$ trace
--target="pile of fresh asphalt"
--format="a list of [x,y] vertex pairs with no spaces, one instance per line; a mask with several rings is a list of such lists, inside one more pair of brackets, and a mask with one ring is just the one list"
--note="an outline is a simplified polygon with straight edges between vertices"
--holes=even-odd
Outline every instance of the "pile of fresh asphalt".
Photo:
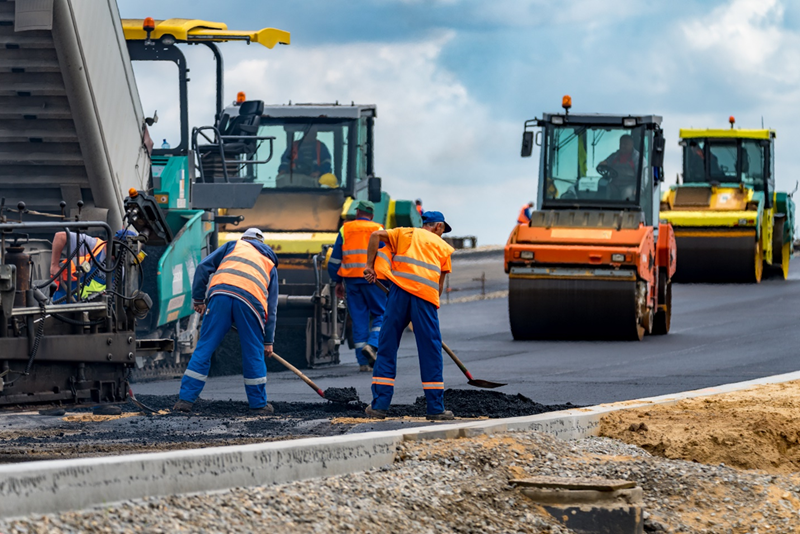
[[[245,401],[198,400],[189,414],[171,412],[178,396],[138,395],[138,400],[158,413],[146,416],[132,402],[124,405],[120,416],[95,416],[89,408],[68,408],[65,416],[32,415],[28,413],[0,414],[0,463],[108,455],[207,447],[345,434],[351,432],[396,428],[398,422],[413,426],[430,424],[423,419],[426,411],[424,397],[417,398],[414,404],[391,406],[387,422],[368,420],[364,414],[365,403],[360,402],[354,388],[329,388],[325,394],[342,401],[356,399],[350,402],[273,402],[275,415],[254,415]],[[448,389],[445,393],[445,404],[460,418],[490,417],[495,418],[530,415],[576,407],[571,404],[561,405],[543,405],[521,395],[508,395],[494,391]]]

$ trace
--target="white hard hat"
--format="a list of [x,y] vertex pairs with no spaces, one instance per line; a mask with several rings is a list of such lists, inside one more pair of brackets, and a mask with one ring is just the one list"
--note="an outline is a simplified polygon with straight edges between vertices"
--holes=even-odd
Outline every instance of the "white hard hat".
[[249,239],[256,240],[264,244],[264,236],[262,232],[257,228],[249,228],[242,234],[242,239]]

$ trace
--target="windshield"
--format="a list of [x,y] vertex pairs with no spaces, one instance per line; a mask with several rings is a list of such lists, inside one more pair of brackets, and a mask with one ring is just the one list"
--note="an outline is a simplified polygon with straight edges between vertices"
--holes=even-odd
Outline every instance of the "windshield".
[[[264,188],[292,188],[325,189],[346,188],[350,178],[352,144],[351,139],[352,121],[329,121],[302,119],[262,119],[258,136],[275,136],[273,158],[269,163],[256,165],[256,182],[263,184]],[[269,152],[269,143],[262,143],[258,152],[258,160],[266,159]]]
[[625,128],[621,127],[567,125],[560,127],[550,125],[548,129],[547,146],[547,156],[544,170],[545,182],[544,201],[574,205],[576,200],[592,203],[637,203],[641,171],[644,136],[644,127]]
[[684,183],[742,183],[757,190],[763,190],[765,173],[766,149],[758,140],[716,139],[689,139],[684,142]]

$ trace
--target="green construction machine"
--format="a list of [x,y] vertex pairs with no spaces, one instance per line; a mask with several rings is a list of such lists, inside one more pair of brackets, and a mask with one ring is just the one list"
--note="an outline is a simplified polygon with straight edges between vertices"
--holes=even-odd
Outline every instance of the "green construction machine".
[[[296,104],[263,106],[259,120],[258,136],[274,138],[272,146],[263,145],[251,156],[253,163],[228,166],[226,175],[216,153],[201,153],[199,144],[201,180],[213,183],[228,181],[253,185],[258,189],[253,208],[221,210],[226,223],[219,226],[219,244],[238,239],[245,227],[257,227],[264,232],[266,241],[278,255],[280,292],[275,351],[300,369],[339,363],[339,347],[346,342],[351,346],[345,302],[337,299],[326,269],[327,260],[343,222],[355,217],[353,199],[368,199],[375,204],[374,220],[389,228],[401,226],[421,227],[421,219],[413,201],[392,199],[382,188],[381,178],[374,176],[374,126],[377,114],[376,105]],[[236,120],[246,109],[246,102],[224,109],[222,122]],[[238,351],[238,344],[231,334],[219,350]],[[243,216],[246,223],[239,228],[230,223]],[[271,364],[269,369],[280,370],[278,366]],[[235,362],[238,358],[231,357],[224,360]]]
[[[260,186],[233,181],[219,183],[203,181],[197,171],[197,155],[192,144],[193,137],[211,132],[210,138],[224,134],[236,136],[236,143],[230,142],[223,157],[219,157],[219,144],[199,147],[205,161],[210,153],[234,167],[234,162],[249,157],[261,143],[270,144],[272,140],[257,136],[257,126],[240,121],[228,124],[222,134],[217,128],[223,113],[223,57],[217,44],[232,41],[257,43],[271,49],[278,44],[289,44],[291,38],[287,32],[270,28],[252,32],[228,30],[226,24],[190,19],[155,20],[149,19],[123,19],[122,24],[129,55],[133,62],[168,62],[177,65],[180,114],[180,139],[176,146],[151,149],[151,178],[147,192],[153,198],[164,215],[172,236],[170,243],[145,246],[147,261],[143,263],[145,271],[143,290],[152,297],[153,306],[149,315],[137,323],[138,337],[155,339],[172,338],[175,342],[173,351],[153,351],[137,356],[133,378],[140,381],[183,373],[199,337],[200,317],[192,309],[191,288],[195,270],[200,261],[217,246],[217,227],[220,222],[238,223],[242,219],[219,217],[217,208],[252,207]],[[216,111],[210,126],[195,127],[190,131],[188,97],[189,68],[182,47],[186,45],[203,45],[212,52],[216,64],[215,97]],[[158,117],[147,119],[151,128]]]

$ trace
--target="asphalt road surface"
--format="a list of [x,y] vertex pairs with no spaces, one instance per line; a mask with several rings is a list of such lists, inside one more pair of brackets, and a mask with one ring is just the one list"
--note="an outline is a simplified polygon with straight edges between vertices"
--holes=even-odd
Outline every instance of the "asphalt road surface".
[[[520,393],[544,404],[572,403],[586,405],[654,396],[800,370],[800,260],[794,259],[789,280],[768,279],[757,285],[729,284],[712,285],[696,284],[674,286],[672,331],[666,336],[647,337],[641,342],[536,341],[514,342],[508,327],[507,298],[455,303],[443,306],[439,312],[443,337],[476,377],[509,384],[498,390],[509,394]],[[453,266],[459,277],[453,276],[451,298],[479,294],[481,283],[472,281],[486,272],[488,293],[507,286],[502,269],[502,251],[459,257]],[[307,372],[322,388],[356,386],[362,401],[370,400],[370,373],[359,373],[353,352],[345,349],[341,365]],[[413,334],[406,332],[399,355],[395,402],[409,403],[422,393]],[[267,380],[270,401],[313,401],[317,396],[291,373],[271,373]],[[245,400],[241,376],[209,379],[203,394],[204,399]],[[175,394],[179,388],[179,380],[134,385],[138,394]],[[444,385],[449,388],[470,388],[456,366],[445,356]]]

